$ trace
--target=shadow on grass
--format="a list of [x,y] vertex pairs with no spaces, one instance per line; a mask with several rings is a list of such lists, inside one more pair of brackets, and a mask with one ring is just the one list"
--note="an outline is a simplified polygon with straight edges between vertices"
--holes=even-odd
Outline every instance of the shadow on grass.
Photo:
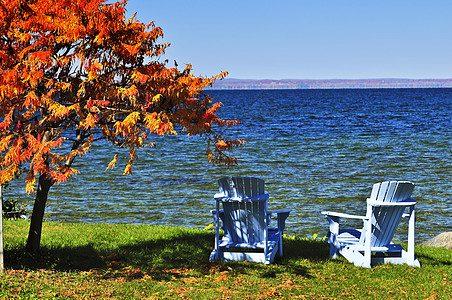
[[283,241],[284,249],[284,258],[291,260],[296,259],[308,259],[315,262],[323,262],[329,258],[329,243],[320,240],[306,239],[294,238],[290,238]]
[[444,248],[439,247],[423,246],[417,246],[415,253],[416,258],[420,261],[421,265],[426,264],[434,266],[452,266],[452,250]]
[[6,249],[5,254],[6,268],[35,270],[40,269],[50,269],[60,271],[72,271],[76,270],[85,271],[96,269],[101,271],[106,270],[136,269],[162,280],[169,280],[175,276],[185,276],[183,270],[205,274],[227,270],[231,271],[237,274],[243,274],[253,272],[264,278],[275,277],[278,273],[287,272],[310,278],[309,271],[296,262],[306,259],[317,262],[325,261],[328,257],[328,246],[325,242],[290,238],[284,240],[284,257],[275,259],[275,264],[270,266],[245,262],[209,262],[209,258],[214,242],[214,234],[208,231],[204,232],[197,232],[180,234],[172,237],[131,243],[114,247],[109,250],[96,250],[95,240],[92,244],[81,247],[48,248],[42,247],[38,255],[31,256],[23,248],[11,249]]
[[5,249],[4,253],[5,261],[5,268],[10,269],[23,269],[28,270],[49,269],[61,271],[70,271],[74,270],[87,271],[91,269],[100,268],[106,266],[105,262],[99,254],[91,245],[81,247],[61,248],[54,248],[50,249],[45,247],[41,247],[38,254],[32,255],[26,251],[24,247],[9,249]]

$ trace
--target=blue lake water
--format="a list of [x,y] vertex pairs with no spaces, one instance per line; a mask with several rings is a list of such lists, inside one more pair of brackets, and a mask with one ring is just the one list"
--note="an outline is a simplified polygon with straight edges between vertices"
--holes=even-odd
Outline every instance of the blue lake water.
[[[270,209],[292,208],[292,212],[287,221],[287,233],[304,237],[326,233],[328,225],[320,211],[329,210],[360,214],[365,214],[365,199],[369,196],[373,183],[389,180],[409,180],[417,184],[412,196],[418,201],[417,208],[416,238],[418,242],[426,240],[444,231],[452,231],[452,159],[451,155],[452,119],[452,89],[357,89],[353,90],[278,90],[208,91],[208,94],[224,104],[219,115],[224,118],[238,118],[242,124],[228,131],[230,136],[247,139],[247,144],[233,152],[240,164],[234,167],[214,166],[207,162],[205,156],[206,146],[202,138],[181,135],[155,139],[156,148],[141,151],[130,176],[123,176],[122,172],[127,158],[127,152],[113,171],[104,170],[117,150],[97,144],[85,158],[77,158],[73,166],[82,172],[68,183],[56,186],[51,189],[46,215],[47,220],[67,222],[96,222],[170,225],[203,228],[211,222],[210,210],[214,208],[213,196],[217,189],[217,179],[224,176],[255,176],[265,179]],[[15,183],[7,194],[18,195],[24,201],[32,201],[31,197],[24,194],[24,188]],[[407,225],[402,225],[395,238],[404,240]]]

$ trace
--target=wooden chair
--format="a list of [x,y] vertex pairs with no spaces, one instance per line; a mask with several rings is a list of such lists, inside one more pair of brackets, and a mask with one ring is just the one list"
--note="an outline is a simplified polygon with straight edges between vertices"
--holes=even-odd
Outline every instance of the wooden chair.
[[[285,221],[291,210],[287,210],[267,211],[269,195],[264,193],[264,182],[262,179],[250,177],[232,177],[232,182],[229,178],[225,177],[217,181],[219,182],[219,193],[215,194],[216,205],[216,209],[211,211],[213,215],[215,227],[215,246],[210,256],[210,261],[217,260],[229,260],[233,261],[242,260],[246,260],[254,262],[272,263],[277,253],[282,256],[283,252],[282,243]],[[277,215],[277,228],[269,228],[272,213]],[[224,234],[220,241],[220,220]],[[220,209],[221,202],[223,209]]]
[[[339,253],[355,265],[370,268],[372,265],[384,263],[406,264],[419,267],[420,263],[414,256],[415,212],[415,207],[416,201],[410,197],[414,188],[414,184],[407,181],[392,181],[374,184],[370,198],[367,201],[367,211],[366,216],[359,216],[333,212],[322,212],[326,217],[330,224],[328,241],[330,245],[330,257],[336,258]],[[392,243],[392,239],[402,217],[409,218],[408,241],[407,251],[405,251],[401,245]],[[339,229],[339,218],[359,219],[363,221],[364,225],[362,229]],[[405,210],[409,211],[404,215]]]

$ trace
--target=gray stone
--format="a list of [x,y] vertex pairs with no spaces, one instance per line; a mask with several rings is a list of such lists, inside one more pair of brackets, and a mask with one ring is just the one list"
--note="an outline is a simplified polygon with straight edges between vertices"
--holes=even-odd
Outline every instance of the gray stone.
[[420,245],[427,246],[442,247],[450,249],[452,249],[452,232],[444,232],[431,239],[420,244]]

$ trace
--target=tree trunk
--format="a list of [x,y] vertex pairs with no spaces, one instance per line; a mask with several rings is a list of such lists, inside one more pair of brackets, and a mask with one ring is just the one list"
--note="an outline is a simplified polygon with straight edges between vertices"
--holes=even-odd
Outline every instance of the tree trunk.
[[3,235],[3,195],[2,190],[3,186],[0,183],[0,273],[3,273],[4,271],[4,256]]
[[[39,175],[38,187],[34,204],[31,219],[29,233],[26,246],[26,250],[30,253],[34,254],[39,250],[41,237],[43,219],[49,191],[55,182],[52,178],[48,177],[45,173]],[[77,153],[72,150],[76,150],[83,142],[86,136],[86,132],[82,130],[76,130],[76,139],[73,144],[71,154],[64,165],[69,169]],[[50,133],[48,130],[43,137],[43,142],[46,142],[50,140]],[[47,160],[46,158],[46,163],[50,163]]]
[[26,246],[26,250],[30,253],[35,253],[39,250],[41,237],[42,225],[46,203],[48,198],[48,194],[50,189],[53,184],[53,180],[45,175],[47,174],[41,174],[39,177],[38,187],[31,218],[30,228],[27,242]]

